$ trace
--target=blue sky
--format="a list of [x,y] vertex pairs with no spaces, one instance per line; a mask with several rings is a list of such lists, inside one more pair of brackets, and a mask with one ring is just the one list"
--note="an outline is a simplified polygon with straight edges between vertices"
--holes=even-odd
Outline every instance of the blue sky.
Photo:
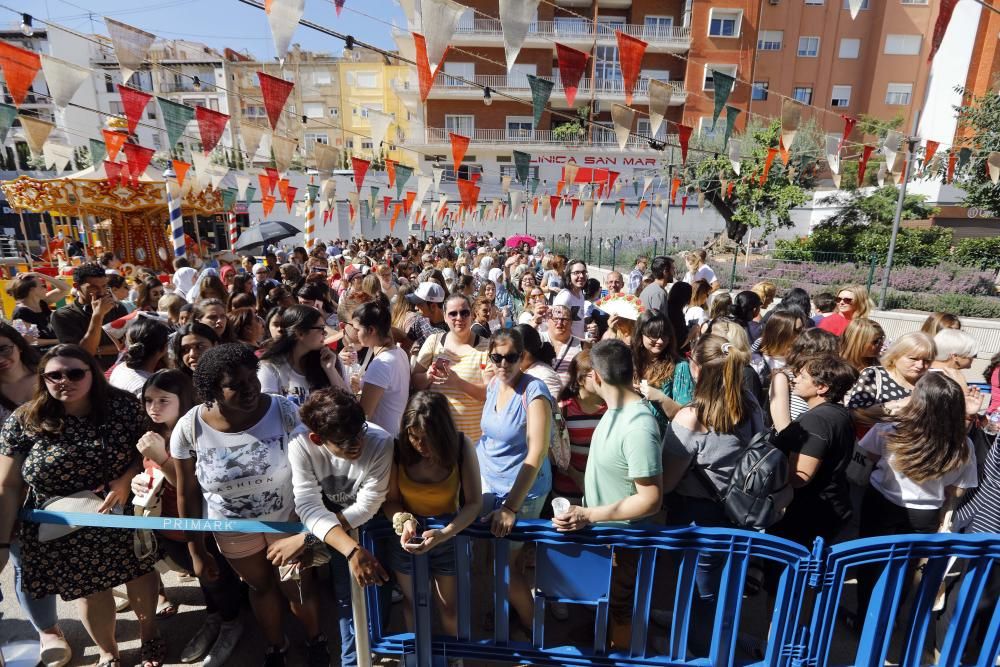
[[[78,31],[106,33],[102,16],[108,16],[143,29],[166,39],[191,39],[219,49],[229,47],[239,51],[247,50],[261,58],[272,58],[275,54],[267,21],[263,11],[235,0],[9,0],[6,5]],[[353,35],[358,39],[386,48],[395,48],[389,23],[405,25],[403,13],[394,0],[347,0],[341,16],[337,17],[332,0],[308,0],[304,18],[337,31]],[[340,53],[344,42],[300,25],[293,38],[293,43],[300,43],[304,49],[323,52]],[[0,24],[19,24],[21,18],[3,9],[0,13]],[[86,16],[93,11],[93,22]]]

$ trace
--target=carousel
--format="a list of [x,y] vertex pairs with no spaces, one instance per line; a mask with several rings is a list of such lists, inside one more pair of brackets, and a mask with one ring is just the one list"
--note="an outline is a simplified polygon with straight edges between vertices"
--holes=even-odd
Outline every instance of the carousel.
[[[165,178],[161,172],[151,165],[136,179],[109,179],[103,162],[76,173],[56,179],[37,179],[22,175],[13,180],[0,182],[9,206],[16,212],[48,213],[52,228],[43,220],[41,228],[43,250],[42,257],[55,264],[61,253],[63,244],[73,238],[81,239],[90,255],[113,250],[125,263],[148,266],[158,270],[169,269],[173,254],[169,228]],[[212,215],[223,211],[222,192],[210,188],[196,190],[194,174],[189,176],[182,189],[182,214],[186,216]],[[200,255],[197,242],[190,239],[191,251]],[[22,235],[27,235],[22,222]]]

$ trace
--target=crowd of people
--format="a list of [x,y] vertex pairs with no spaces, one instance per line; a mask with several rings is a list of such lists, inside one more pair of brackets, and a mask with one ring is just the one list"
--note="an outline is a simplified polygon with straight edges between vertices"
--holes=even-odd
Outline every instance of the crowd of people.
[[[744,451],[764,432],[786,457],[794,498],[768,531],[810,548],[817,537],[833,542],[856,537],[945,530],[986,531],[1000,525],[1000,468],[987,415],[1000,408],[1000,354],[984,373],[992,390],[988,403],[965,376],[980,348],[955,315],[935,312],[918,331],[887,340],[862,285],[816,295],[763,282],[745,291],[724,291],[703,250],[686,254],[683,275],[670,256],[640,257],[631,271],[592,278],[587,264],[527,243],[513,247],[490,235],[342,241],[242,258],[225,251],[206,261],[178,258],[167,276],[142,267],[124,267],[112,253],[74,267],[71,285],[32,271],[15,276],[9,290],[17,305],[0,331],[0,568],[13,566],[19,602],[39,634],[44,665],[65,665],[72,654],[56,615],[56,596],[74,601],[104,667],[121,665],[115,631],[115,610],[130,606],[139,620],[142,667],[162,665],[169,649],[159,621],[177,611],[163,588],[160,573],[172,569],[197,577],[207,612],[194,637],[173,637],[183,662],[226,663],[244,632],[241,610],[246,597],[266,646],[263,665],[284,665],[289,643],[282,625],[286,608],[303,628],[308,665],[329,665],[330,643],[322,630],[322,586],[333,587],[342,666],[357,665],[350,586],[393,585],[404,600],[405,622],[412,627],[412,554],[428,554],[439,626],[448,635],[457,633],[455,535],[479,520],[498,538],[508,537],[519,520],[549,518],[555,531],[638,523],[735,527],[720,499]],[[17,522],[21,508],[303,523],[307,531],[299,534],[144,531]],[[611,593],[609,642],[620,649],[629,646],[638,558],[627,550],[618,550]],[[513,633],[530,633],[534,610],[531,568],[511,568],[509,590]],[[696,570],[698,613],[710,613],[722,574],[715,558],[705,557]],[[399,535],[376,555],[359,542],[356,530],[380,514]],[[531,551],[512,541],[510,557],[530,566]],[[859,600],[867,600],[875,581],[859,576]],[[554,603],[550,613],[565,621],[567,607]],[[444,517],[444,527],[430,528],[430,517]]]

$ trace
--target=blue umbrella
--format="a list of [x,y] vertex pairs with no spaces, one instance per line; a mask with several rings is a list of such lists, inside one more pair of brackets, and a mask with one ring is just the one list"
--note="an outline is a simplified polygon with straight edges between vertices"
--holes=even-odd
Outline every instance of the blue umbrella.
[[266,221],[259,224],[250,226],[239,237],[233,249],[237,251],[249,251],[264,250],[266,246],[284,239],[296,236],[301,231],[291,224],[283,221]]

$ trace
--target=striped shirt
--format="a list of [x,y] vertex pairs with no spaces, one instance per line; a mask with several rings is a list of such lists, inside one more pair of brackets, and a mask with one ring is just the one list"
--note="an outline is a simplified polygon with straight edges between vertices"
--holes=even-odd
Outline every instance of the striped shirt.
[[978,487],[967,491],[963,498],[964,504],[955,512],[953,530],[963,526],[965,533],[1000,533],[1000,446],[994,444],[989,450],[981,473]]
[[[583,472],[586,468],[590,444],[595,429],[606,410],[606,406],[602,404],[597,411],[588,414],[583,411],[578,399],[574,397],[568,400],[559,402],[569,435],[571,448],[570,466],[578,471]],[[553,468],[553,488],[556,493],[582,498],[583,490],[579,488],[572,478]]]
[[[582,350],[582,340],[575,336],[571,336],[569,341],[559,349],[551,365],[553,369],[559,374],[562,384],[564,387],[569,383],[570,377],[570,365],[573,360]],[[557,343],[554,343],[550,334],[547,332],[541,334],[541,339],[545,342],[550,342],[555,348]]]
[[[448,356],[451,360],[450,370],[468,382],[481,385],[484,383],[482,371],[486,366],[489,340],[479,336],[473,351],[459,357],[446,350],[444,345],[446,333],[436,333],[425,340],[414,362],[428,370],[438,356]],[[447,398],[453,414],[457,430],[464,433],[472,442],[478,442],[482,434],[480,425],[483,409],[483,401],[475,398],[456,387],[451,386],[431,385],[429,389],[442,393]]]

